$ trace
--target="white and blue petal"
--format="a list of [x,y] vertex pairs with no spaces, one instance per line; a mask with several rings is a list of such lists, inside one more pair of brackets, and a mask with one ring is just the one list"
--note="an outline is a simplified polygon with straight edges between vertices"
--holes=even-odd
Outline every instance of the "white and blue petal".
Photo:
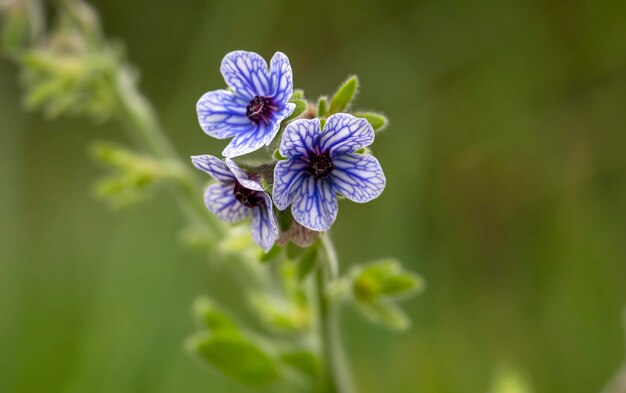
[[246,172],[239,167],[236,162],[229,158],[226,158],[226,164],[230,170],[234,175],[237,181],[245,188],[257,191],[264,191],[263,187],[259,181],[251,179],[247,172]]
[[361,148],[371,145],[374,140],[374,130],[366,119],[356,117],[349,114],[339,113],[330,116],[327,120],[319,141],[319,148],[321,152],[325,152],[329,151],[332,155],[348,152],[353,152]]
[[307,156],[309,152],[316,151],[317,142],[321,132],[321,128],[319,119],[298,119],[288,124],[283,134],[279,150],[280,154],[284,157],[290,158]]
[[259,55],[253,52],[241,51],[234,51],[227,54],[222,61],[220,69],[225,81],[228,86],[232,88],[237,95],[246,100],[249,101],[256,96],[268,96],[272,93],[267,64],[265,60]]
[[265,252],[269,251],[274,244],[279,235],[279,231],[277,222],[273,212],[271,200],[268,195],[264,193],[265,203],[251,209],[252,213],[251,228],[254,241],[262,247]]
[[191,159],[194,166],[199,169],[209,174],[216,180],[223,182],[235,182],[235,176],[227,166],[226,164],[219,159],[213,156],[209,155],[199,155],[197,156],[192,156]]
[[270,76],[272,96],[274,99],[274,103],[282,106],[289,100],[293,92],[293,76],[288,57],[283,52],[276,52],[270,62]]
[[244,155],[256,151],[265,145],[269,134],[273,132],[274,124],[270,123],[268,126],[264,122],[260,122],[257,124],[253,124],[253,129],[248,132],[235,135],[228,145],[225,148],[222,153],[223,156],[231,158]]
[[274,171],[274,180],[272,194],[274,203],[279,210],[285,210],[292,202],[293,198],[293,194],[292,190],[298,189],[299,184],[306,174],[304,170],[307,164],[303,159],[296,158],[291,160],[282,160],[277,162]]
[[364,203],[372,200],[376,198],[383,192],[386,182],[385,176],[381,167],[377,159],[373,156],[350,153],[335,156],[333,160],[335,167],[329,178],[334,191],[355,202]]
[[218,183],[211,185],[206,189],[204,198],[206,207],[213,213],[217,215],[220,220],[232,223],[241,221],[249,215],[251,209],[238,202],[233,193],[233,184]]
[[298,188],[293,189],[292,216],[300,224],[305,227],[315,231],[326,231],[331,227],[336,218],[338,209],[336,194],[327,179],[317,180],[312,176],[305,176]]
[[219,139],[223,139],[253,130],[255,126],[246,116],[247,102],[232,92],[227,90],[217,90],[206,93],[202,96],[197,103],[196,107],[199,123],[204,132],[213,137]]

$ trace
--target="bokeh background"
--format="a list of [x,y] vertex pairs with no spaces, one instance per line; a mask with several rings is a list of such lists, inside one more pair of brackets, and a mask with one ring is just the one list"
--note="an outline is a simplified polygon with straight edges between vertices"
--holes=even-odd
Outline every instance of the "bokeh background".
[[[154,103],[180,154],[219,153],[224,143],[207,138],[198,127],[193,106],[201,93],[224,86],[217,68],[224,54],[235,49],[254,50],[269,58],[277,49],[289,54],[297,84],[311,98],[332,93],[349,74],[359,74],[362,86],[356,106],[386,112],[392,124],[377,140],[374,151],[386,170],[389,185],[381,198],[367,205],[343,203],[334,233],[345,272],[352,264],[393,255],[427,279],[427,292],[404,304],[415,325],[400,336],[368,324],[354,312],[346,309],[342,326],[355,377],[362,392],[489,392],[501,374],[513,373],[535,392],[598,392],[620,365],[624,352],[621,317],[626,301],[626,1],[443,0],[366,2],[348,1],[209,1],[93,0],[108,35],[123,40],[131,61],[142,71],[141,88]],[[210,270],[202,254],[182,248],[177,241],[183,221],[167,192],[126,211],[112,213],[90,195],[92,183],[103,171],[86,156],[87,146],[94,140],[126,141],[124,133],[115,123],[94,124],[79,120],[46,121],[41,115],[22,112],[16,66],[3,58],[0,71],[0,392],[251,392],[185,355],[181,343],[193,330],[189,307],[197,295],[211,292],[234,309],[232,277]]]

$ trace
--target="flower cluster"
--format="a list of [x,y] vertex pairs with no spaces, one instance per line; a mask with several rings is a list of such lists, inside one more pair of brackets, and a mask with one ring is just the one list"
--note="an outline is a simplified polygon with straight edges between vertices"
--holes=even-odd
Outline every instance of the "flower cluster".
[[[278,51],[271,59],[269,68],[263,58],[254,52],[236,51],[226,55],[222,62],[221,72],[229,89],[216,90],[204,94],[197,103],[197,112],[200,125],[204,132],[217,139],[232,138],[222,153],[224,161],[210,155],[194,156],[191,161],[197,168],[206,172],[218,182],[208,187],[205,194],[205,202],[208,209],[225,222],[240,222],[248,216],[252,217],[252,232],[254,240],[267,252],[276,242],[283,243],[290,240],[299,245],[307,245],[316,233],[328,230],[336,219],[338,208],[338,195],[359,203],[371,201],[381,194],[385,186],[385,177],[378,160],[369,154],[366,148],[374,142],[374,130],[366,118],[359,118],[347,113],[326,114],[309,110],[307,118],[299,118],[306,106],[298,113],[294,113],[292,70],[287,56]],[[278,152],[272,162],[257,166],[237,164],[233,159],[270,145],[283,129]]]

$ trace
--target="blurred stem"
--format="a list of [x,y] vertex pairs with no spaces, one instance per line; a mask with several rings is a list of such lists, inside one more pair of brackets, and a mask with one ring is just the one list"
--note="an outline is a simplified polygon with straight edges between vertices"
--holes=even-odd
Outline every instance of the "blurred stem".
[[141,144],[146,146],[156,158],[168,163],[174,169],[176,182],[175,192],[178,202],[186,217],[193,223],[207,226],[214,237],[223,236],[225,231],[224,226],[212,216],[208,212],[201,199],[202,188],[188,168],[182,163],[175,150],[165,135],[150,104],[137,90],[134,79],[128,67],[123,67],[115,74],[114,88],[120,108],[119,113],[119,119],[125,126],[131,136]]
[[353,389],[350,375],[343,347],[338,317],[338,304],[330,300],[327,289],[329,284],[339,278],[337,255],[333,243],[328,234],[321,234],[321,246],[324,256],[324,263],[319,265],[316,278],[316,288],[318,300],[320,335],[324,368],[324,382],[323,391],[330,393],[352,393]]

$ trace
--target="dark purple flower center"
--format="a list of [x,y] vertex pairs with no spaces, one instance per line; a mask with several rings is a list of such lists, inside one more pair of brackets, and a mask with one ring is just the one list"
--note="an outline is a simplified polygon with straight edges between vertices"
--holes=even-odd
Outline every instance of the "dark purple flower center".
[[334,170],[335,166],[328,152],[322,153],[321,154],[310,152],[308,156],[309,160],[307,167],[305,169],[306,172],[314,176],[316,180],[323,179],[330,175],[333,170]]
[[263,193],[259,191],[249,189],[244,187],[238,182],[236,182],[234,187],[233,194],[237,200],[239,202],[243,205],[250,208],[261,205],[264,201]]
[[271,97],[255,96],[250,102],[247,107],[246,114],[249,119],[255,123],[262,121],[267,125],[270,121],[274,112],[278,111],[278,107],[274,105],[273,101]]

